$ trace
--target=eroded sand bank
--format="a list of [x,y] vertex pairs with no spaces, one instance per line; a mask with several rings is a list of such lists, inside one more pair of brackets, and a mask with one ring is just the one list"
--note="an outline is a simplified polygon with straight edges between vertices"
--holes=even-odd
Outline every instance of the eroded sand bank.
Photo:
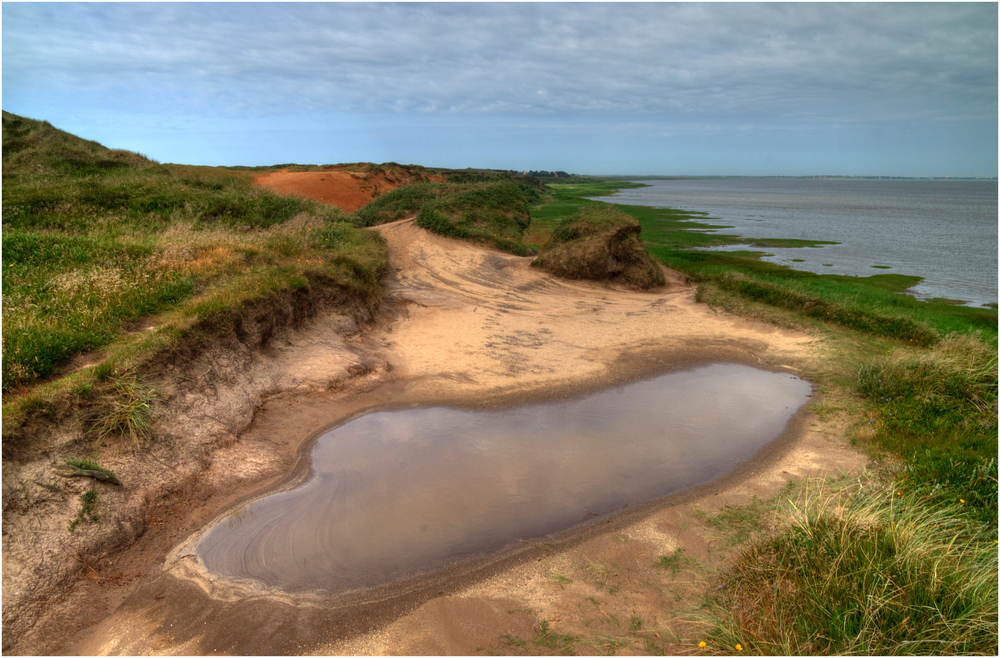
[[67,639],[61,650],[86,654],[334,653],[357,654],[473,654],[486,650],[504,652],[501,636],[529,638],[541,618],[561,633],[591,632],[601,624],[641,617],[646,629],[669,629],[705,585],[699,578],[668,582],[656,559],[678,548],[709,567],[719,559],[717,540],[699,521],[704,511],[774,493],[790,479],[859,468],[861,456],[844,445],[840,428],[826,427],[804,414],[772,451],[727,478],[672,499],[649,504],[560,537],[548,545],[530,545],[399,586],[335,599],[289,595],[259,588],[253,583],[227,583],[204,572],[190,549],[207,523],[268,488],[293,485],[307,475],[310,439],[325,428],[371,409],[442,403],[471,407],[494,407],[564,397],[700,363],[722,360],[793,372],[788,364],[811,358],[822,348],[816,338],[723,314],[695,302],[695,289],[676,274],[668,277],[668,287],[650,292],[612,290],[597,283],[560,281],[529,267],[530,260],[433,235],[406,220],[378,228],[389,243],[391,270],[383,312],[374,327],[345,334],[335,315],[320,319],[256,365],[276,390],[250,430],[215,456],[201,488],[213,495],[168,522],[173,532],[136,549],[128,560],[148,568],[117,595],[111,615]]

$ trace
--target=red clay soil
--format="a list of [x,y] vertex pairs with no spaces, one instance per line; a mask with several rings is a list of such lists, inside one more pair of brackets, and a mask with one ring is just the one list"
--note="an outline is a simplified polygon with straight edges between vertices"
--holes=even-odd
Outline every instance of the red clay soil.
[[359,166],[330,165],[321,167],[318,171],[296,172],[285,170],[256,175],[255,184],[267,187],[285,195],[297,195],[333,205],[347,212],[353,212],[368,204],[377,197],[398,187],[421,182],[446,182],[443,176],[415,171],[405,166],[385,166],[363,165]]

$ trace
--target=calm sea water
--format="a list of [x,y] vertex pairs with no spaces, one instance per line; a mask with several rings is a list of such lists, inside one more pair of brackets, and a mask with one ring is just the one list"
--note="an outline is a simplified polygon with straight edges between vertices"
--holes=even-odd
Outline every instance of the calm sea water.
[[841,242],[820,248],[768,249],[766,260],[817,273],[865,276],[887,272],[925,277],[910,292],[920,298],[940,297],[961,300],[975,306],[998,302],[998,186],[996,181],[854,180],[749,178],[733,179],[643,180],[649,187],[628,190],[600,200],[622,204],[706,211],[721,224],[733,227],[716,232],[755,238],[796,238]]

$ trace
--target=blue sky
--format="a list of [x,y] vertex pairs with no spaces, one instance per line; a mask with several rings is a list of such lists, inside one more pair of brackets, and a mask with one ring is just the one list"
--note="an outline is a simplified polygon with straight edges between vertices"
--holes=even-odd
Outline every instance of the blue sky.
[[997,176],[998,155],[998,5],[994,3],[763,4],[751,3],[507,3],[254,3],[2,3],[2,103],[5,110],[40,120],[108,146],[138,151],[163,162],[216,165],[390,161],[459,168],[547,169],[589,174]]

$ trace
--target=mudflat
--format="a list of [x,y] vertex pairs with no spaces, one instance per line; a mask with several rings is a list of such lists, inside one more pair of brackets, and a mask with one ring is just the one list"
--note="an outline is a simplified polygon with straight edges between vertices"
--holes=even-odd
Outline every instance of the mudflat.
[[[669,579],[658,564],[659,556],[682,553],[710,569],[725,557],[718,538],[698,520],[707,512],[776,493],[788,480],[861,468],[863,457],[845,444],[842,431],[802,412],[772,447],[728,476],[698,488],[612,514],[550,539],[473,559],[424,577],[373,590],[339,596],[291,594],[250,581],[232,582],[205,571],[192,547],[209,523],[270,491],[292,487],[308,476],[310,447],[320,432],[372,410],[434,405],[492,409],[562,398],[719,360],[790,373],[823,350],[818,338],[717,312],[695,300],[696,289],[680,275],[667,271],[667,286],[646,292],[557,279],[530,266],[531,260],[427,233],[410,219],[377,227],[389,245],[390,269],[382,311],[369,326],[356,327],[335,312],[324,315],[287,337],[284,346],[256,358],[246,379],[270,382],[250,427],[213,454],[195,492],[184,498],[98,578],[73,590],[24,639],[41,652],[85,654],[467,654],[517,651],[504,643],[533,635],[541,618],[559,633],[585,633],[610,620],[641,619],[669,653],[686,652],[684,614],[699,602],[705,583],[700,577]],[[65,622],[81,609],[89,610],[70,627]]]

